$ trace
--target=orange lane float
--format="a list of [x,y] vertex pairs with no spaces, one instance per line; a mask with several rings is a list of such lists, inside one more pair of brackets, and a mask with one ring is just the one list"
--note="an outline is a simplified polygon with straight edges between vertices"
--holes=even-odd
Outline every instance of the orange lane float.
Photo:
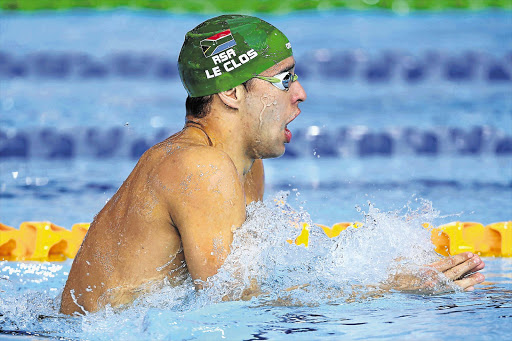
[[[89,228],[90,223],[79,223],[72,226],[71,231],[49,222],[23,222],[18,229],[0,223],[0,261],[62,261],[68,258],[74,258]],[[422,226],[431,230],[431,239],[438,253],[446,256],[453,255],[468,251],[487,257],[512,257],[512,221],[494,223],[486,226],[480,223],[472,222],[454,222],[432,228],[428,223]],[[363,227],[362,223],[340,222],[330,227],[316,223],[329,238],[337,237],[341,232],[350,227],[355,228]],[[295,225],[301,232],[295,240],[290,240],[287,242],[308,247],[310,224],[303,222]]]

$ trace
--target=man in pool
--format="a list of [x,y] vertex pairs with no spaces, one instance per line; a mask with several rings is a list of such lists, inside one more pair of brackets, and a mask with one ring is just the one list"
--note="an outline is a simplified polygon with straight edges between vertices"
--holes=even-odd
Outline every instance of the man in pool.
[[[238,15],[224,15],[206,21],[187,33],[178,61],[181,80],[189,95],[186,101],[186,124],[182,130],[145,152],[127,179],[95,218],[72,266],[62,297],[61,312],[68,314],[94,312],[106,305],[118,306],[132,302],[136,297],[162,283],[177,284],[188,272],[200,290],[202,281],[215,274],[229,254],[234,231],[246,220],[246,204],[263,199],[264,183],[263,159],[281,156],[293,136],[287,126],[300,114],[299,104],[307,97],[294,71],[295,63],[290,42],[277,28],[257,18]],[[476,272],[485,266],[478,256],[466,253],[439,261],[431,266],[442,272],[463,289],[472,290],[474,285],[483,281],[483,275]],[[408,290],[412,286],[400,280],[394,288]]]

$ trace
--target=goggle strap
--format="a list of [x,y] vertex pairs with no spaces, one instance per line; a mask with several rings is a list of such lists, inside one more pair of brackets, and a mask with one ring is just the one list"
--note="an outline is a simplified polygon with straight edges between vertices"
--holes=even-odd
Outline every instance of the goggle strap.
[[278,79],[280,78],[273,77],[261,76],[258,75],[254,77],[260,79],[273,83],[279,83],[283,80]]
[[287,80],[286,81],[288,83],[288,87],[285,88],[284,85],[284,81],[285,83],[284,76],[283,79],[282,79],[275,77],[270,77],[257,75],[253,77],[260,79],[273,83],[283,83],[283,89],[280,90],[287,90],[289,87],[289,83],[296,81],[298,79],[298,75],[297,74],[293,74],[292,78]]

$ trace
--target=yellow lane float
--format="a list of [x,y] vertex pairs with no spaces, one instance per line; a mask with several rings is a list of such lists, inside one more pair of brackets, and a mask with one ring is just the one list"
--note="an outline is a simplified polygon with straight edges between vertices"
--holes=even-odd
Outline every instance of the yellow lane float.
[[[431,240],[436,247],[435,251],[444,256],[459,254],[468,251],[487,257],[512,257],[512,221],[495,223],[485,226],[480,223],[470,222],[453,222],[434,228],[427,223],[422,226],[431,230]],[[322,229],[329,238],[337,237],[343,231],[349,227],[357,228],[364,225],[359,222],[351,223],[347,222],[335,223],[332,227],[319,224],[314,224]],[[301,232],[295,240],[296,245],[301,245],[308,246],[310,225],[304,222],[299,224]],[[293,243],[293,240],[288,240],[289,243]]]
[[499,222],[484,226],[482,224],[474,222],[454,222],[437,227],[432,229],[432,241],[436,247],[436,251],[443,255],[453,255],[468,251],[484,256],[505,257],[512,257],[512,221],[506,222]]
[[[15,261],[62,261],[68,258],[74,258],[89,228],[90,223],[83,223],[73,224],[71,231],[49,222],[23,222],[18,229],[0,223],[0,260]],[[480,223],[472,222],[454,222],[439,226],[435,228],[426,223],[422,226],[431,230],[431,239],[438,253],[446,256],[453,255],[468,251],[487,257],[512,257],[512,221],[494,223],[486,226]],[[337,237],[341,232],[350,227],[356,228],[363,227],[362,223],[341,222],[335,224],[331,227],[319,224],[314,224],[321,228],[329,238]],[[287,242],[308,247],[310,225],[303,222],[295,226],[302,230],[297,238]]]
[[9,226],[0,223],[0,260],[18,261],[22,260],[41,261],[62,261],[68,258],[74,258],[88,230],[90,224],[86,223],[79,223],[72,226],[71,231],[49,222],[23,222],[20,226],[19,230]]

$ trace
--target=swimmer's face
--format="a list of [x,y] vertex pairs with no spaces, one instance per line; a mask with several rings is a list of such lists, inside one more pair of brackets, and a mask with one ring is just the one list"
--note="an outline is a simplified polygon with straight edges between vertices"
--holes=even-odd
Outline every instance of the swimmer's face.
[[[253,78],[251,82],[245,101],[245,108],[247,120],[245,122],[245,130],[250,138],[247,150],[251,153],[250,157],[255,158],[268,158],[277,157],[283,154],[285,150],[285,143],[289,143],[291,139],[291,133],[287,125],[301,113],[298,104],[306,99],[306,94],[299,81],[292,82],[288,91],[280,90],[271,83],[262,79]],[[274,76],[286,71],[295,72],[295,61],[293,57],[290,57],[261,73],[262,76]]]

